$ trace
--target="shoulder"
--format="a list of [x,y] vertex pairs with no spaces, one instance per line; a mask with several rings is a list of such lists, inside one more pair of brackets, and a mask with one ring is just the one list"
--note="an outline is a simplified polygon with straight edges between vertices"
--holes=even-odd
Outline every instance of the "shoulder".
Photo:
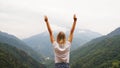
[[71,42],[67,41],[66,40],[65,48],[68,49],[71,47]]
[[59,44],[55,41],[52,43],[53,47],[55,47]]
[[57,41],[53,41],[52,45],[53,44],[54,45],[58,44]]
[[71,45],[71,42],[70,41],[66,41],[67,46],[68,45]]

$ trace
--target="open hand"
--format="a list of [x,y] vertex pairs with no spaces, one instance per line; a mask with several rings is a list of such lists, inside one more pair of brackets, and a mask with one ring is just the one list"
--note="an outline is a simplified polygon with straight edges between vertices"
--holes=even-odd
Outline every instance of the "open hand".
[[73,17],[74,21],[77,21],[77,18],[75,13]]
[[44,21],[47,22],[48,22],[48,17],[46,16],[44,16]]

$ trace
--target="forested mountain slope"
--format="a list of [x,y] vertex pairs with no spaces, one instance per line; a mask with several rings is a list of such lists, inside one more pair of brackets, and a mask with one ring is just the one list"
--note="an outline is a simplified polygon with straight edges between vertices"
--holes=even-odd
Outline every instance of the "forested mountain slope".
[[[118,30],[119,28],[113,31],[109,34],[105,36],[95,39],[87,43],[83,46],[79,48],[71,53],[71,68],[120,68],[120,35]],[[115,31],[117,30],[118,32]]]
[[15,47],[24,51],[29,55],[39,62],[40,62],[44,59],[43,58],[40,53],[38,53],[26,44],[21,40],[14,36],[10,34],[3,32],[0,31],[0,43],[4,43],[8,44],[12,46],[16,46]]
[[33,59],[33,58],[23,51],[15,47],[4,43],[0,43],[0,68],[46,68],[44,65],[40,63]]

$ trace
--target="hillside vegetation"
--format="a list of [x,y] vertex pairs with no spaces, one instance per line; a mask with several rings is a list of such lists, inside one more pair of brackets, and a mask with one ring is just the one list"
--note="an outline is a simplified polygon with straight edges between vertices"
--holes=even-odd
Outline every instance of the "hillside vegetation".
[[98,41],[96,43],[95,40],[94,40],[88,43],[82,47],[81,47],[76,50],[72,52],[71,57],[71,68],[120,68],[120,35],[114,35],[116,36],[108,37],[102,38],[104,39],[98,38],[96,40],[99,39],[102,39],[101,40]]
[[46,67],[42,64],[41,64],[28,55],[28,54],[21,50],[15,47],[4,43],[0,43],[0,68],[44,68]]
[[24,51],[25,52],[37,61],[40,62],[42,62],[44,60],[40,53],[38,53],[26,44],[21,40],[13,35],[3,32],[0,31],[0,41],[1,43],[5,43],[15,47],[19,49]]

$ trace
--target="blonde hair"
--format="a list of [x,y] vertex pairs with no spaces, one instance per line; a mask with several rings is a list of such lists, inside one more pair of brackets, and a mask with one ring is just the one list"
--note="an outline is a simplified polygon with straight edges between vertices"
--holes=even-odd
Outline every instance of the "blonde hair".
[[66,42],[66,37],[64,32],[60,31],[57,36],[57,42],[60,44],[65,44]]

